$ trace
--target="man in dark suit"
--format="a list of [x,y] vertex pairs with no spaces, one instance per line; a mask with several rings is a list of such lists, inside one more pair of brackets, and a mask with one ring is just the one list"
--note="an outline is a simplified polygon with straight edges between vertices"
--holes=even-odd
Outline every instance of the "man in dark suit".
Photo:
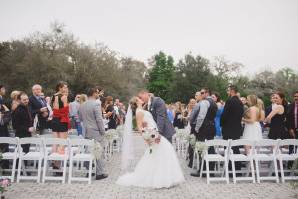
[[144,90],[143,90],[138,93],[138,97],[147,104],[147,108],[151,113],[157,125],[159,133],[163,136],[170,142],[172,142],[172,137],[175,133],[175,130],[172,124],[169,120],[167,116],[167,109],[164,101],[159,97],[155,97],[151,95],[148,91]]
[[3,96],[5,95],[6,91],[5,87],[3,86],[5,85],[0,85],[0,105],[4,104]]
[[[294,102],[290,104],[288,109],[287,116],[287,124],[289,131],[289,132],[291,139],[298,139],[298,92],[297,90],[294,94]],[[294,152],[294,148],[291,146],[289,150],[289,152],[290,154]],[[291,162],[290,166],[292,164]]]
[[33,121],[36,115],[38,116],[38,125],[37,127],[40,133],[41,134],[45,134],[45,132],[47,128],[47,119],[49,115],[49,111],[47,107],[47,103],[45,99],[41,97],[42,91],[42,87],[39,85],[37,84],[32,87],[32,91],[33,95],[29,98],[29,106],[31,113]]
[[[230,98],[226,101],[223,112],[221,118],[221,123],[223,139],[227,140],[230,139],[235,140],[239,139],[242,135],[242,126],[241,124],[244,111],[243,105],[238,96],[237,95],[238,90],[236,86],[232,85],[228,87],[227,92]],[[232,148],[234,153],[236,154],[240,154],[239,147],[237,146]],[[241,169],[241,164],[240,162],[236,162],[235,166],[237,171]]]

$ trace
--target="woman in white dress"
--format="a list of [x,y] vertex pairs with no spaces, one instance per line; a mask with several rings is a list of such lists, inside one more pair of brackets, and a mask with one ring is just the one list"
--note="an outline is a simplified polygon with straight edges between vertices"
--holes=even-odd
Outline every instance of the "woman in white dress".
[[[253,141],[261,140],[262,138],[262,129],[260,123],[264,118],[264,114],[263,116],[262,111],[258,106],[258,99],[256,95],[248,95],[247,98],[247,102],[249,107],[245,113],[243,120],[245,123],[244,131],[243,133],[243,137],[241,138]],[[248,154],[250,149],[248,146],[245,146],[246,154]]]
[[[157,143],[151,143],[149,149],[149,143],[143,143],[147,145],[145,153],[137,164],[133,172],[129,173],[129,172],[119,177],[116,183],[123,186],[133,186],[155,188],[168,188],[176,185],[181,183],[185,181],[184,176],[182,171],[175,151],[173,147],[169,141],[160,134],[156,142]],[[143,106],[143,101],[137,97],[133,97],[130,101],[131,110],[128,110],[128,114],[130,114],[129,112],[136,116],[137,127],[140,134],[141,135],[144,128],[153,128],[157,129],[157,126],[150,112],[144,110],[142,106]],[[123,162],[130,161],[128,157],[132,158],[131,157],[131,152],[126,152],[132,150],[128,145],[133,146],[133,143],[124,140],[129,140],[129,129],[127,128],[132,122],[129,116],[127,114],[124,136],[123,150],[122,155],[122,167],[128,164]]]

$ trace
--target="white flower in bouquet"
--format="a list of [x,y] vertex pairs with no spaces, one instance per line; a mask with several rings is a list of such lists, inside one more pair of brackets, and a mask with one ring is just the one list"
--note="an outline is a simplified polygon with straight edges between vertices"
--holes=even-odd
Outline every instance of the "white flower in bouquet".
[[194,134],[189,134],[187,138],[188,143],[189,141],[190,146],[194,148],[194,147],[196,144],[196,138]]
[[157,143],[155,142],[156,140],[159,136],[159,135],[158,131],[154,128],[145,128],[142,134],[143,139],[149,144],[150,148],[150,155],[152,152],[152,147],[151,149],[152,144],[153,144]]

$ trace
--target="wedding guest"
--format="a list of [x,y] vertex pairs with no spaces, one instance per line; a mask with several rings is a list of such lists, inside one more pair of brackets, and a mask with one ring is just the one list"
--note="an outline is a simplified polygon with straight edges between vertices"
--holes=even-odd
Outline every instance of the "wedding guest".
[[[68,129],[70,129],[69,111],[68,96],[68,86],[66,82],[61,81],[57,84],[56,88],[56,92],[53,96],[51,101],[53,109],[53,118],[51,124],[52,129],[54,138],[58,138],[67,139],[68,133]],[[65,152],[64,147],[62,146],[54,146],[53,148],[53,152],[58,152],[56,153],[64,154]],[[53,168],[55,169],[59,169],[60,165],[58,161],[53,162]]]
[[6,93],[6,89],[5,89],[4,85],[0,85],[0,105],[3,104],[4,104],[4,100],[3,97]]
[[120,103],[120,99],[116,98],[114,104],[114,109],[116,120],[117,125],[121,124],[120,123],[120,119],[121,121],[119,110],[120,112],[119,108],[120,109],[119,105]]
[[215,92],[212,94],[212,98],[217,105],[218,108],[215,119],[216,135],[217,137],[221,137],[222,136],[221,131],[220,120],[223,110],[224,106],[221,101],[221,99],[219,95],[219,93]]
[[182,106],[181,102],[176,102],[175,110],[174,110],[175,112],[174,117],[173,126],[178,128],[179,129],[183,129],[184,127],[183,113]]
[[249,107],[248,105],[248,101],[246,97],[241,97],[240,99],[243,105],[244,109],[244,114],[246,112]]
[[257,107],[259,108],[260,112],[260,121],[259,121],[262,128],[262,132],[264,132],[264,127],[265,127],[264,123],[265,117],[265,110],[264,103],[259,97],[257,100]]
[[[244,118],[242,119],[245,123],[245,125],[242,139],[249,139],[247,140],[257,141],[262,139],[262,129],[260,123],[260,122],[262,118],[262,110],[258,105],[258,99],[256,95],[248,95],[247,98],[247,104],[249,108],[247,110]],[[249,146],[245,146],[246,155],[247,154],[249,154],[250,148]]]
[[79,121],[78,111],[81,103],[80,102],[81,95],[79,94],[77,94],[74,101],[69,104],[69,110],[70,116],[72,127],[72,128],[77,130],[78,135],[82,135],[82,129],[80,119]]
[[[202,97],[202,99],[199,104],[199,112],[196,119],[195,132],[196,140],[199,141],[203,142],[206,140],[213,140],[216,134],[215,121],[215,119],[218,107],[210,95],[210,90],[207,88],[203,88],[205,89],[201,89],[200,93]],[[215,150],[214,147],[209,147],[208,150],[208,154],[215,154]],[[215,163],[210,161],[209,166],[209,170],[214,170]],[[198,177],[200,176],[200,169],[199,167],[197,173],[192,173],[191,176]],[[206,165],[203,166],[206,167]]]
[[271,112],[273,107],[276,105],[276,101],[274,100],[276,100],[276,96],[275,95],[277,94],[273,93],[270,98],[271,104],[271,106],[270,104],[267,108],[266,106],[265,113],[265,117],[267,117],[270,113]]
[[[8,126],[9,123],[11,119],[11,114],[9,110],[6,105],[2,104],[0,104],[0,137],[9,137]],[[10,152],[9,151],[9,144],[0,144],[0,153]],[[8,169],[9,167],[9,160],[1,160],[0,163],[1,163],[0,166],[2,169]]]
[[[18,101],[19,99],[20,103],[14,112],[13,122],[13,126],[15,130],[15,136],[21,138],[27,137],[31,137],[33,132],[34,132],[32,115],[31,114],[29,110],[29,99],[27,94],[23,92],[21,92],[18,96]],[[23,150],[24,153],[28,153],[29,152],[30,144],[26,144],[21,146]]]
[[[81,122],[82,120],[84,127],[85,130],[86,128],[86,138],[89,139],[93,139],[103,145],[104,143],[104,138],[105,130],[103,122],[102,113],[100,104],[96,101],[99,97],[99,95],[100,91],[96,88],[90,88],[87,93],[88,97],[88,100],[81,105],[79,109],[79,117]],[[104,174],[104,167],[103,154],[102,152],[100,159],[96,160],[96,180],[100,180],[108,177],[108,175]],[[111,97],[109,97],[109,106],[112,105],[113,107],[113,103],[111,103]]]
[[[243,105],[238,96],[237,97],[238,90],[236,86],[232,85],[228,87],[227,92],[229,98],[226,102],[224,108],[221,118],[222,135],[224,140],[228,140],[230,139],[235,140],[239,139],[242,135],[242,119],[244,111]],[[239,146],[235,146],[237,147],[232,147],[234,154],[240,154]],[[241,168],[241,162],[236,162],[235,165],[236,170],[240,170]],[[231,167],[231,164],[228,166]]]
[[[80,103],[79,101],[80,105],[80,106],[85,102],[88,100],[88,96],[85,94],[81,94],[80,97]],[[84,127],[83,122],[79,119],[82,130],[82,137],[86,138],[85,137],[86,135],[86,131]],[[100,104],[102,102],[98,103]],[[100,106],[102,105],[100,105],[98,105]]]
[[126,110],[124,104],[122,103],[119,104],[119,109],[120,121],[120,125],[123,125],[125,121],[124,122],[126,114]]
[[107,96],[105,100],[105,117],[109,120],[108,125],[108,129],[116,129],[117,125],[116,119],[116,115],[114,110],[113,97],[109,96]]
[[289,130],[290,135],[292,139],[297,139],[298,137],[298,91],[296,91],[293,96],[294,96],[294,98],[293,103],[290,104],[288,109],[287,118]]
[[167,116],[170,122],[173,124],[174,120],[174,114],[172,108],[173,107],[169,104],[166,105],[167,109]]
[[279,92],[276,92],[274,96],[274,100],[276,104],[273,106],[271,111],[264,121],[265,123],[269,123],[269,128],[270,128],[268,136],[269,139],[283,139],[287,137],[287,136],[285,128],[286,111],[285,108],[287,105],[287,103],[285,99],[285,95],[283,93]]
[[47,96],[46,98],[45,96],[45,100],[47,104],[48,112],[49,110],[49,115],[47,119],[47,127],[49,130],[52,129],[51,126],[51,122],[53,118],[53,111],[51,105],[51,97]]
[[11,111],[13,112],[17,107],[20,103],[21,102],[17,99],[19,94],[20,94],[20,91],[12,91],[10,96],[12,101],[11,104]]
[[[192,109],[191,113],[190,114],[189,120],[190,128],[190,134],[195,134],[195,128],[197,120],[197,116],[198,116],[200,110],[200,106],[199,102],[202,100],[202,96],[200,91],[197,91],[195,95],[196,104],[195,105]],[[193,162],[193,154],[194,152],[192,146],[189,146],[188,150],[189,162],[188,167],[192,168]]]
[[[294,96],[294,98],[293,103],[290,104],[288,109],[287,116],[287,122],[289,130],[289,134],[291,139],[298,139],[298,91],[296,91],[293,96]],[[296,153],[294,152],[298,149],[296,147],[296,149],[292,146],[290,146],[289,149],[289,154]],[[288,162],[288,167],[289,169],[292,168],[293,161],[289,162],[291,161]]]
[[39,84],[35,84],[32,88],[32,92],[33,94],[29,99],[29,106],[31,113],[31,115],[33,119],[37,116],[38,120],[37,126],[36,127],[38,130],[40,134],[44,134],[48,133],[47,123],[48,115],[49,117],[49,112],[47,107],[47,103],[45,99],[41,97],[42,93],[42,88]]

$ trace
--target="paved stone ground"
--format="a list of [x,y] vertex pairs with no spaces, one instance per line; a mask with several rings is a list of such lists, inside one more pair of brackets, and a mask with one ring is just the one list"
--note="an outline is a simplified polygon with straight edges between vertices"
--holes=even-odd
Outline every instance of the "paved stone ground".
[[[66,184],[54,183],[38,184],[36,183],[24,182],[17,184],[15,183],[11,186],[6,194],[6,199],[177,199],[196,199],[200,198],[205,199],[225,199],[223,198],[236,199],[282,199],[298,197],[298,190],[293,190],[289,184],[279,184],[272,182],[257,184],[246,182],[242,182],[235,185],[222,182],[217,183],[213,182],[210,186],[206,184],[206,179],[195,178],[188,175],[191,171],[186,165],[186,161],[181,160],[181,165],[185,174],[186,182],[178,186],[168,189],[148,189],[132,187],[124,187],[114,184],[120,174],[120,154],[115,154],[110,161],[106,163],[106,168],[109,175],[107,179],[99,181],[93,181],[91,185],[84,183],[75,183],[70,185]],[[137,156],[141,156],[143,152],[140,149]],[[142,141],[141,145],[144,146]]]

